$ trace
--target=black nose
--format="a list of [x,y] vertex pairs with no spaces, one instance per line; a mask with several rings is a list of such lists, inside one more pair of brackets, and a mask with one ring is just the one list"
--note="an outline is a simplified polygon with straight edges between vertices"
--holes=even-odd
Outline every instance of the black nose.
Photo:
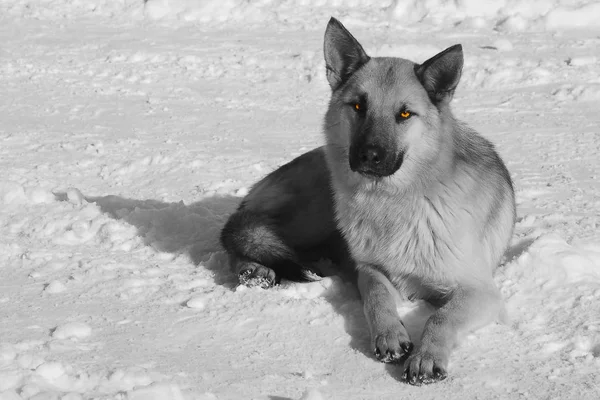
[[385,155],[385,150],[378,146],[371,145],[367,145],[359,150],[359,159],[361,164],[374,166],[379,164],[384,161]]

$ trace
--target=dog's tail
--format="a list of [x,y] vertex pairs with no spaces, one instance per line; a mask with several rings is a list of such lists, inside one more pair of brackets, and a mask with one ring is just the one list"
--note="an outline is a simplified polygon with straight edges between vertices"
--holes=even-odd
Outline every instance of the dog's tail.
[[256,262],[275,271],[278,281],[282,278],[297,282],[306,282],[318,280],[319,276],[315,272],[301,264],[295,251],[287,245],[277,230],[273,218],[244,209],[240,209],[230,216],[221,233],[220,239],[223,246],[229,254],[234,255],[237,260]]

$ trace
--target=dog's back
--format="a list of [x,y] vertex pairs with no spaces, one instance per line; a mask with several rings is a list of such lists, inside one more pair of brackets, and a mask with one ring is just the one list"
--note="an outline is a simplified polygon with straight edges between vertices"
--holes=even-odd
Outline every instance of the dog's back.
[[457,123],[454,138],[455,159],[464,165],[465,180],[470,182],[471,193],[466,198],[467,202],[462,206],[478,213],[478,229],[475,236],[480,238],[488,266],[491,270],[495,269],[504,253],[512,235],[516,216],[514,193],[512,180],[506,167],[496,151],[492,143],[467,126],[461,123]]
[[221,242],[230,255],[232,268],[241,276],[243,283],[250,284],[254,282],[264,287],[270,286],[283,278],[299,281],[310,279],[307,262],[327,258],[337,261],[348,258],[346,247],[336,227],[333,208],[333,199],[330,179],[325,160],[324,149],[321,147],[302,155],[271,173],[253,186],[237,210],[228,220],[221,233]]

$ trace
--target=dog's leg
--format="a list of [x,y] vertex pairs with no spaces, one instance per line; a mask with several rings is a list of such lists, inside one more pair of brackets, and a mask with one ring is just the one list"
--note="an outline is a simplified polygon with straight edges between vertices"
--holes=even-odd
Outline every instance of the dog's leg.
[[313,280],[310,270],[301,264],[297,253],[280,232],[277,224],[267,214],[252,212],[242,208],[230,216],[221,233],[221,243],[228,253],[230,258],[230,265],[238,275],[241,284],[251,287],[256,286],[266,289],[279,283],[283,278],[293,281],[300,282]]
[[249,287],[259,287],[265,289],[269,288],[278,283],[280,279],[273,269],[254,261],[248,260],[233,254],[230,254],[230,264],[237,275],[238,275],[239,283]]
[[412,348],[412,342],[397,312],[393,286],[385,276],[379,272],[368,267],[361,267],[359,271],[358,284],[363,303],[365,315],[370,329],[372,343],[375,355],[381,362],[396,362],[409,354]]
[[[277,232],[275,225],[268,216],[240,209],[231,216],[223,228],[221,235],[221,243],[227,251],[230,257],[230,265],[238,275],[241,284],[248,286],[258,286],[264,288],[270,287],[278,283],[283,275],[301,274],[302,268],[294,262],[295,256],[294,250],[289,247]],[[279,270],[279,275],[275,272]]]
[[501,315],[504,309],[503,303],[499,291],[492,283],[482,285],[462,286],[454,290],[440,308],[430,317],[426,323],[420,344],[405,362],[405,378],[410,384],[417,385],[445,379],[447,375],[447,369],[449,357],[452,350],[458,342],[459,335],[490,323]]

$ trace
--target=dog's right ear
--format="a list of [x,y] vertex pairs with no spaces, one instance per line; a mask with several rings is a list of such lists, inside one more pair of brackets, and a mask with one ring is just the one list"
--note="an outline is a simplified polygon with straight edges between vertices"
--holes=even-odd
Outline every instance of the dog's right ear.
[[419,65],[415,65],[415,73],[430,97],[430,100],[435,104],[450,101],[459,82],[462,73],[463,63],[463,53],[461,44],[458,44],[450,47]]
[[326,64],[326,72],[328,81],[332,90],[336,89],[347,80],[350,76],[370,59],[360,44],[344,26],[336,19],[332,17],[329,22],[324,37],[324,56]]

